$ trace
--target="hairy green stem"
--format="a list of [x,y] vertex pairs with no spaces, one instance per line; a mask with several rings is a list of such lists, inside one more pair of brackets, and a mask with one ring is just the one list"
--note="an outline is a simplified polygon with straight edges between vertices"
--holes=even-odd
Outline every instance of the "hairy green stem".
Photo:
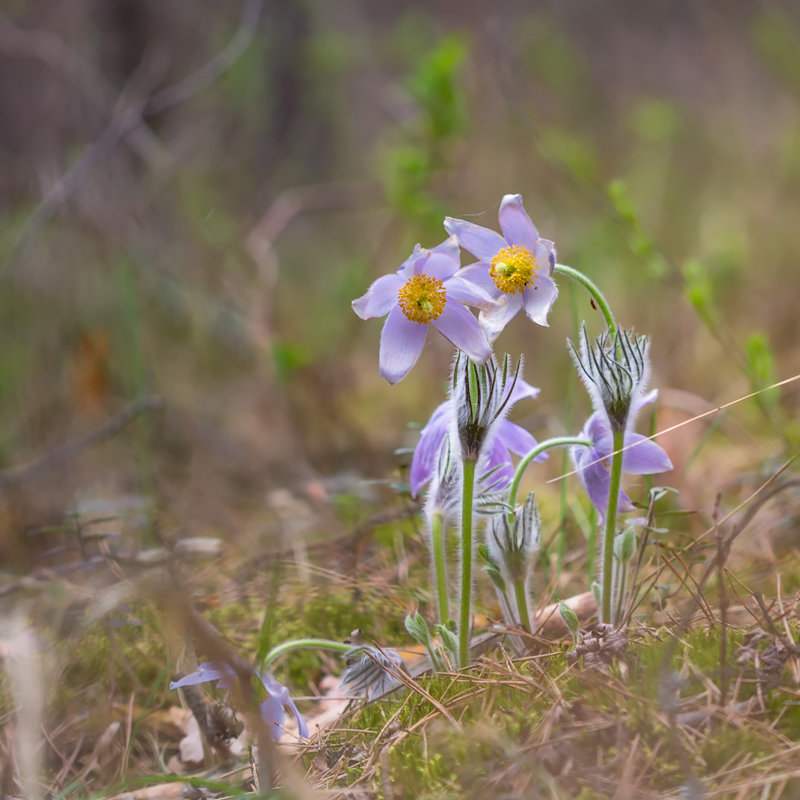
[[624,440],[624,430],[615,430],[613,434],[613,445],[614,453],[611,464],[609,494],[605,531],[603,542],[602,604],[602,623],[612,623],[612,600],[611,591],[613,574],[614,542],[615,535],[619,492],[621,482]]
[[508,505],[513,509],[515,506],[519,488],[520,481],[525,470],[534,458],[551,447],[579,445],[580,446],[591,446],[593,442],[577,437],[555,437],[539,443],[528,453],[522,458],[517,467],[510,487]]
[[521,627],[527,632],[531,633],[530,614],[527,603],[526,582],[523,580],[516,580],[514,583],[514,593]]
[[471,621],[471,602],[473,558],[472,525],[474,485],[476,463],[475,459],[463,458],[463,465],[462,508],[461,531],[461,559],[462,563],[459,629],[459,667],[463,668],[468,665]]
[[276,646],[270,650],[264,658],[262,668],[267,669],[278,658],[287,652],[297,649],[328,649],[346,652],[353,649],[353,645],[345,644],[345,643],[332,640],[317,638],[305,638],[288,641]]
[[446,574],[446,546],[444,532],[444,514],[440,511],[434,511],[431,520],[432,549],[438,608],[439,622],[444,625],[448,623],[449,615],[448,596]]
[[569,266],[560,264],[556,264],[554,270],[575,280],[580,283],[589,291],[598,307],[605,319],[609,333],[612,337],[616,334],[617,326],[614,317],[607,300],[596,284],[583,273]]

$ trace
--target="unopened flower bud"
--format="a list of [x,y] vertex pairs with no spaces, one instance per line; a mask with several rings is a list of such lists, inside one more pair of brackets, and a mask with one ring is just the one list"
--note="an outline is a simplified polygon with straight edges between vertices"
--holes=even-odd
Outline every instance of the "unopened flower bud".
[[579,373],[591,397],[596,410],[604,409],[612,430],[625,430],[632,405],[641,397],[649,379],[650,368],[648,351],[650,346],[647,337],[636,335],[632,332],[617,330],[613,336],[607,330],[590,345],[585,326],[583,326],[579,352],[571,345],[572,353]]

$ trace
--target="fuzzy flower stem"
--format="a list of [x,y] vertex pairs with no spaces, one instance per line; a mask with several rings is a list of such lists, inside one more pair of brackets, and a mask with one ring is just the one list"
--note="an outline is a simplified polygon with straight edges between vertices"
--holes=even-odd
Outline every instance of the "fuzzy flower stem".
[[263,669],[268,669],[272,663],[287,652],[297,649],[324,649],[337,650],[343,652],[347,652],[353,649],[353,645],[332,640],[317,638],[303,638],[284,642],[271,649],[264,658],[262,666]]
[[537,456],[549,448],[563,446],[583,446],[590,447],[593,443],[585,438],[567,437],[555,437],[539,443],[521,459],[516,469],[515,474],[510,487],[508,499],[508,505],[513,509],[516,504],[520,481],[525,470],[532,460]]
[[616,334],[617,326],[613,315],[607,300],[596,284],[580,271],[566,265],[556,264],[553,271],[566,275],[580,283],[589,291],[604,317],[611,338]]
[[524,580],[516,580],[514,583],[514,592],[516,601],[520,624],[524,631],[531,633],[530,618],[530,613],[528,608],[526,586]]
[[614,452],[611,465],[608,507],[603,545],[602,602],[602,623],[613,624],[612,613],[612,587],[614,552],[617,512],[622,471],[624,439],[624,430],[615,430],[613,434],[613,444]]
[[445,559],[446,553],[444,531],[444,515],[439,511],[432,513],[431,525],[432,549],[437,596],[439,620],[440,624],[447,624],[449,617],[449,613]]
[[470,636],[471,614],[472,569],[473,564],[472,531],[472,525],[474,486],[476,459],[464,458],[463,465],[462,508],[461,531],[461,559],[462,563],[460,616],[458,629],[459,637],[459,667],[463,668],[468,665]]

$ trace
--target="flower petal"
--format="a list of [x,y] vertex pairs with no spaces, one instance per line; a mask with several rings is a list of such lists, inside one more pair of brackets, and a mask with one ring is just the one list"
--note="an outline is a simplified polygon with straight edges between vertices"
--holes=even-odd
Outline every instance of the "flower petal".
[[204,662],[199,665],[197,669],[193,672],[176,681],[170,682],[170,689],[173,690],[177,688],[194,685],[215,680],[219,681],[218,686],[225,688],[232,688],[236,679],[236,675],[232,667],[224,663]]
[[523,207],[521,195],[508,195],[503,196],[498,216],[500,227],[507,242],[511,245],[519,245],[529,250],[531,254],[536,254],[538,239],[538,231]]
[[634,474],[654,474],[668,471],[672,469],[673,465],[664,449],[655,442],[640,434],[630,433],[625,435],[624,441],[625,450],[623,454],[623,471]]
[[[506,448],[515,454],[523,457],[537,445],[537,440],[526,429],[519,425],[508,420],[504,419],[498,423],[497,432],[497,438],[502,441]],[[547,453],[541,453],[533,460],[540,462],[547,459]]]
[[505,239],[494,231],[464,220],[446,217],[444,221],[445,230],[450,234],[456,236],[460,246],[482,261],[489,262],[502,249],[507,246]]
[[481,477],[491,473],[488,479],[489,484],[494,486],[494,490],[504,488],[513,480],[514,472],[510,454],[508,449],[497,435],[491,442],[488,449],[485,449],[481,457],[478,472]]
[[495,305],[495,300],[480,287],[461,278],[460,274],[454,276],[445,282],[445,287],[448,300],[453,300],[463,305],[468,305],[477,307],[483,309],[491,310]]
[[[298,727],[298,734],[303,738],[308,738],[309,734],[308,728],[304,719],[298,710],[286,687],[279,682],[269,672],[262,672],[260,676],[262,683],[267,691],[270,695],[270,699],[261,705],[262,715],[263,717],[265,705],[271,701],[275,701],[280,707],[280,717],[276,724],[282,727],[284,715],[284,707],[289,707],[295,715]],[[275,715],[274,706],[269,709],[269,713]],[[276,739],[280,738],[281,731],[278,728]]]
[[449,257],[451,260],[456,261],[460,264],[460,249],[457,237],[450,235],[445,241],[431,249],[432,253],[440,254]]
[[262,719],[267,725],[269,730],[275,741],[279,741],[284,730],[282,730],[285,716],[283,705],[277,697],[270,696],[260,704],[260,715]]
[[435,410],[428,422],[421,432],[419,441],[413,455],[409,471],[409,479],[412,496],[416,497],[421,488],[431,480],[435,474],[438,466],[440,452],[448,432],[452,410],[451,404],[446,400]]
[[385,316],[397,304],[398,292],[403,285],[404,281],[402,277],[396,273],[392,273],[383,276],[374,281],[365,294],[351,303],[354,312],[362,319],[370,319]]
[[449,255],[441,253],[431,252],[428,258],[424,263],[420,263],[419,272],[420,272],[445,282],[454,275],[461,266],[459,258],[454,259]]
[[[599,460],[600,456],[595,449],[578,446],[571,449],[571,453],[579,479],[591,502],[604,517],[607,513],[610,484],[610,474],[603,462]],[[627,513],[635,509],[629,498],[621,489],[618,496],[618,512]]]
[[518,377],[511,390],[508,402],[509,409],[518,402],[523,399],[529,398],[534,399],[540,394],[540,389],[533,386],[523,379]]
[[494,282],[489,273],[489,266],[484,262],[478,262],[461,268],[457,274],[458,277],[466,282],[476,286],[496,301],[502,294]]
[[479,364],[484,363],[491,355],[492,350],[475,317],[462,305],[448,301],[442,314],[430,323],[439,331],[457,348],[467,354],[471,360]]
[[502,295],[500,300],[491,310],[479,312],[479,323],[489,342],[494,342],[508,323],[519,311],[523,306],[523,297],[519,293],[511,295]]
[[541,274],[552,275],[556,261],[556,254],[554,242],[550,240],[543,239],[539,239],[535,253],[535,260],[540,269],[547,270]]
[[[390,384],[395,384],[404,378],[410,371],[418,359],[425,341],[427,325],[409,320],[398,305],[389,313],[381,335],[379,362],[380,375]],[[455,304],[448,304],[441,316],[444,316],[449,306],[464,308]]]
[[547,316],[558,295],[558,289],[552,279],[546,276],[539,276],[533,286],[528,286],[523,293],[523,299],[526,313],[533,322],[543,326],[549,326]]

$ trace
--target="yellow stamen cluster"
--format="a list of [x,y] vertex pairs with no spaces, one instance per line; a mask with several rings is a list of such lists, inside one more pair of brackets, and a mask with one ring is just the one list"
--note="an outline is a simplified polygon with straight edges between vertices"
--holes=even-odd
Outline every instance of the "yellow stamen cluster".
[[408,320],[423,324],[427,324],[438,318],[444,310],[446,303],[446,291],[442,281],[424,274],[417,274],[408,279],[398,292],[398,302]]
[[523,291],[532,281],[536,275],[537,265],[533,255],[527,248],[517,245],[502,248],[492,259],[489,272],[496,286],[505,293],[512,294]]

